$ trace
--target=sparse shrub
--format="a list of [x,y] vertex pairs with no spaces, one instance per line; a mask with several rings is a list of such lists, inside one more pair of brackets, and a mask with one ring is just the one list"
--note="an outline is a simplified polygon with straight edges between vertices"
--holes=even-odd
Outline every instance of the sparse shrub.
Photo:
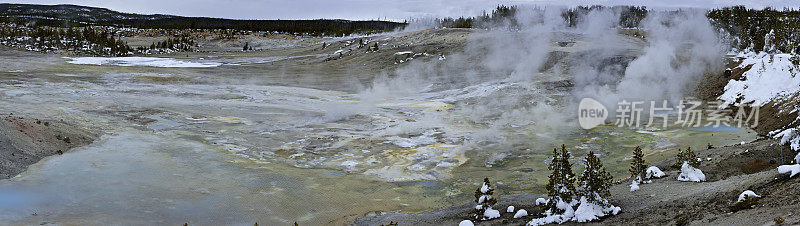
[[784,223],[785,221],[782,217],[778,216],[779,217],[775,217],[773,220],[776,225],[780,225]]
[[678,216],[675,221],[675,225],[678,226],[683,226],[688,224],[689,222],[689,218],[685,216]]

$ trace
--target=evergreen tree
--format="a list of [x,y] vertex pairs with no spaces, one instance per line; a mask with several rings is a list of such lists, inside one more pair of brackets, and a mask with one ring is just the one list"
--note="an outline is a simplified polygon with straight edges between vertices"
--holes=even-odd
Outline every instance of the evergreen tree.
[[247,41],[243,47],[243,51],[247,51],[249,47],[249,43]]
[[547,187],[549,199],[548,202],[548,207],[555,212],[557,210],[556,206],[559,201],[562,201],[567,203],[571,202],[575,193],[575,189],[574,185],[575,181],[575,177],[572,171],[570,162],[569,164],[570,153],[566,150],[565,145],[562,144],[562,148],[560,152],[556,149],[554,149],[553,158],[548,169],[552,170]]
[[484,214],[486,210],[491,208],[496,202],[496,200],[493,196],[494,189],[491,185],[488,178],[485,178],[482,186],[477,189],[474,194],[475,200],[477,204],[473,211],[472,216],[473,219],[478,220],[484,219]]
[[634,149],[632,159],[631,166],[629,170],[632,179],[638,182],[642,182],[642,181],[646,176],[646,170],[648,166],[646,165],[644,159],[643,161],[643,156],[642,149],[638,146]]
[[595,155],[591,150],[586,157],[584,162],[585,170],[579,179],[581,184],[584,195],[589,201],[600,201],[610,195],[609,189],[612,184],[612,176],[605,170],[601,161]]
[[680,148],[677,156],[677,160],[676,164],[679,168],[684,162],[688,162],[690,166],[695,167],[693,168],[698,168],[700,163],[697,158],[696,154],[691,150],[691,147],[688,147],[685,151],[681,151]]

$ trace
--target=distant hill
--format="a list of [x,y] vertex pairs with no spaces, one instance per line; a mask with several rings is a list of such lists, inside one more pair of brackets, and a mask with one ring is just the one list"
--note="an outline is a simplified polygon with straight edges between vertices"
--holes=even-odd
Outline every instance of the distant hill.
[[0,7],[0,15],[7,21],[33,23],[45,26],[72,27],[90,25],[126,26],[143,28],[186,29],[233,29],[257,31],[273,31],[295,33],[305,33],[315,35],[345,35],[362,32],[388,31],[405,26],[405,23],[385,21],[356,21],[327,19],[311,20],[243,20],[201,17],[189,17],[155,14],[149,15],[117,12],[109,9],[74,5],[50,5],[16,4],[2,3]]

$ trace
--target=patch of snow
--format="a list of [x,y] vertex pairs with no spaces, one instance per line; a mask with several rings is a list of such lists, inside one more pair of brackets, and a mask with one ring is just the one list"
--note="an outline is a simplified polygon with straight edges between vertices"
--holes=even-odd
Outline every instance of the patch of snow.
[[523,217],[528,216],[528,212],[524,209],[521,209],[516,212],[516,214],[512,217],[515,218],[519,218]]
[[573,219],[575,211],[572,207],[575,204],[577,204],[577,200],[573,200],[571,203],[567,203],[562,200],[558,200],[555,207],[564,212],[561,214],[555,214],[548,210],[543,213],[545,217],[533,219],[529,221],[527,225],[543,225],[547,224],[556,223],[560,224],[568,221]]
[[340,164],[340,165],[344,166],[348,168],[353,168],[360,163],[357,162],[348,160],[349,161],[345,161]]
[[659,167],[654,166],[650,166],[646,171],[646,179],[659,178],[666,176],[667,175],[658,168]]
[[[796,151],[800,151],[800,128],[789,128],[791,129],[786,129],[780,132],[776,131],[771,132],[773,138],[780,139],[780,145],[788,145],[791,149]],[[800,154],[795,159],[795,163],[800,163]],[[800,120],[800,118],[797,119]]]
[[596,203],[588,201],[586,197],[581,197],[580,206],[575,210],[575,215],[573,220],[579,222],[587,222],[599,219],[601,217],[611,214],[616,215],[622,208],[611,205],[605,207]]
[[543,198],[537,198],[535,201],[535,205],[538,205],[536,206],[545,204],[549,201],[547,199]]
[[483,184],[480,190],[482,192],[480,193],[484,193],[488,192],[489,188],[488,184],[484,183]]
[[630,186],[631,187],[630,190],[632,192],[639,190],[639,182],[637,180],[633,180]]
[[460,222],[459,225],[460,226],[474,226],[473,222],[469,220],[464,220]]
[[171,58],[147,57],[74,57],[76,58],[68,57],[64,57],[70,60],[67,62],[71,64],[92,65],[105,65],[128,66],[143,66],[152,67],[175,68],[197,68],[216,67],[222,65],[222,63],[216,62],[195,62]]
[[498,218],[500,217],[500,213],[499,210],[495,210],[490,207],[486,207],[488,208],[484,211],[484,215],[485,219],[491,219]]
[[790,177],[794,177],[795,175],[800,174],[800,164],[794,164],[792,165],[782,165],[778,167],[778,172],[781,174],[790,174]]
[[737,201],[738,202],[743,202],[746,198],[751,197],[760,198],[761,196],[757,194],[750,190],[747,190],[740,194],[740,195]]
[[399,52],[396,52],[395,55],[402,55],[409,54],[413,54],[413,52],[411,51],[403,51]]
[[[544,217],[533,219],[526,224],[529,225],[542,225],[554,223],[561,224],[569,221],[586,222],[598,219],[601,217],[609,215],[617,215],[621,210],[621,208],[608,204],[608,201],[597,196],[597,201],[590,201],[585,197],[581,197],[580,201],[574,200],[568,204],[560,200],[556,205],[556,208],[562,210],[563,214],[554,214],[549,210],[545,210]],[[577,209],[573,210],[572,206],[576,205],[579,204]]]
[[701,182],[706,180],[706,178],[702,171],[693,167],[688,164],[688,162],[684,162],[681,168],[681,172],[677,179],[680,181],[684,181]]
[[514,212],[514,208],[515,210],[514,206],[508,206],[506,211],[507,213],[511,213]]

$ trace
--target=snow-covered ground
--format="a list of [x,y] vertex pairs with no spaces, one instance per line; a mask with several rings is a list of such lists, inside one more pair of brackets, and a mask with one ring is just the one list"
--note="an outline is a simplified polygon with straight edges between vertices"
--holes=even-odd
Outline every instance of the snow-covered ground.
[[799,92],[800,92],[800,68],[792,62],[792,57],[798,57],[791,54],[769,54],[765,52],[742,52],[735,57],[742,58],[742,63],[736,68],[745,68],[752,65],[750,69],[743,73],[741,80],[730,80],[724,89],[724,93],[718,99],[725,101],[725,106],[740,103],[753,103],[762,105],[774,100],[781,100]]
[[146,57],[74,57],[76,58],[69,57],[65,57],[69,59],[68,63],[86,65],[106,65],[129,66],[146,66],[153,67],[176,68],[192,68],[215,67],[222,65],[222,63],[216,62],[200,62],[170,58]]

